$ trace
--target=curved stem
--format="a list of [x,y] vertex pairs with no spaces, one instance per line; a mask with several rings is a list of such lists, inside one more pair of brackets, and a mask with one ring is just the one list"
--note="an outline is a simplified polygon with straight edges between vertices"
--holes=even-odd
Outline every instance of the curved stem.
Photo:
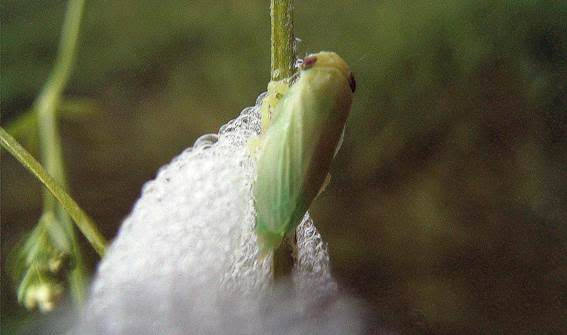
[[92,221],[88,216],[79,206],[65,191],[45,169],[10,135],[0,126],[0,144],[9,152],[27,169],[42,182],[49,192],[58,200],[61,205],[73,219],[82,233],[83,233],[92,246],[101,257],[104,256],[106,242],[104,238]]
[[[40,148],[42,161],[48,173],[62,186],[62,190],[67,189],[61,142],[57,125],[56,112],[60,97],[70,76],[76,53],[81,21],[85,0],[69,0],[67,7],[55,65],[48,79],[34,104],[34,108],[37,112]],[[70,272],[69,278],[72,294],[80,304],[84,299],[84,291],[86,287],[86,276],[80,248],[70,219],[67,214],[48,191],[43,192],[43,212],[54,212],[63,228],[66,232],[71,243],[71,252],[75,262],[75,266]]]
[[[76,48],[82,11],[84,4],[84,0],[70,0],[68,6],[62,31],[62,34],[55,66],[46,83],[34,104],[34,108],[38,114],[38,126],[39,130],[42,159],[47,170],[55,179],[65,187],[66,183],[61,150],[61,141],[59,135],[56,119],[56,109],[62,92],[67,82],[70,75],[76,52]],[[49,207],[54,207],[53,200],[48,200],[52,197],[47,192],[44,201],[44,206]]]

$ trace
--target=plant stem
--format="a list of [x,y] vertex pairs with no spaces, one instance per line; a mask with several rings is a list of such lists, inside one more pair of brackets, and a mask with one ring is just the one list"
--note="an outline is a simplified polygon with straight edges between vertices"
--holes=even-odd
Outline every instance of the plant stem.
[[291,237],[285,237],[281,244],[278,248],[274,250],[272,267],[272,271],[273,277],[275,281],[286,278],[291,274],[293,268],[296,250],[295,235],[294,233]]
[[293,18],[294,0],[271,0],[271,4],[270,8],[271,12],[271,80],[276,81],[289,78],[295,73],[295,51],[294,22]]
[[[294,0],[271,0],[270,8],[271,12],[271,81],[278,81],[292,77],[295,72],[295,62],[296,58],[295,51],[294,23],[293,18]],[[273,252],[272,271],[273,277],[275,281],[288,277],[292,273],[294,259],[293,257],[296,247],[294,241],[296,236],[292,234],[291,238],[284,238],[280,246]]]
[[[65,173],[63,165],[61,145],[55,113],[59,100],[61,94],[69,78],[74,60],[84,0],[70,0],[68,5],[57,57],[55,66],[41,92],[34,104],[34,108],[38,114],[38,123],[42,160],[46,169],[53,177],[56,180],[65,187],[66,183]],[[52,209],[55,205],[54,199],[46,192],[44,198],[44,206]]]
[[71,197],[67,194],[60,184],[41,166],[39,162],[32,157],[30,153],[25,150],[18,142],[0,126],[0,144],[9,152],[27,169],[42,182],[49,192],[58,200],[61,205],[73,219],[80,230],[85,236],[95,250],[101,257],[104,256],[106,242],[103,236],[98,230],[96,226],[88,216]]
[[[61,142],[59,135],[56,117],[56,111],[61,94],[65,87],[71,72],[75,57],[80,26],[85,0],[69,0],[67,7],[55,65],[47,81],[32,107],[37,111],[38,121],[39,139],[42,161],[48,172],[65,190],[67,187],[62,155]],[[48,191],[43,192],[43,213],[53,212],[66,232],[71,243],[71,252],[75,265],[70,272],[69,279],[72,294],[76,301],[80,303],[84,300],[84,293],[86,286],[86,274],[77,238],[70,219],[67,214]]]

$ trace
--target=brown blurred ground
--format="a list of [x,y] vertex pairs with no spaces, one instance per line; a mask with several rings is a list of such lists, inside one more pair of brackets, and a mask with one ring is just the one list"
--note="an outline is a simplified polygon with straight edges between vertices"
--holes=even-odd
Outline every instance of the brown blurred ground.
[[[300,53],[331,49],[344,56],[355,72],[358,85],[345,142],[334,166],[332,184],[313,207],[313,215],[329,246],[335,274],[347,289],[368,301],[382,325],[410,334],[561,334],[567,327],[567,8],[561,1],[448,1],[436,4],[421,0],[408,2],[340,1],[298,1],[296,12],[297,36],[301,38]],[[152,178],[158,168],[187,147],[202,133],[213,132],[253,102],[269,80],[269,19],[266,1],[126,1],[88,3],[77,65],[66,96],[88,98],[95,112],[78,111],[61,122],[65,156],[73,195],[111,239],[134,202],[144,182]],[[2,126],[7,125],[29,106],[49,71],[56,47],[65,1],[2,1],[1,64]],[[2,153],[2,252],[3,256],[23,233],[34,225],[40,213],[40,186],[14,161]],[[16,306],[13,288],[2,272],[2,325],[15,324],[29,317]]]

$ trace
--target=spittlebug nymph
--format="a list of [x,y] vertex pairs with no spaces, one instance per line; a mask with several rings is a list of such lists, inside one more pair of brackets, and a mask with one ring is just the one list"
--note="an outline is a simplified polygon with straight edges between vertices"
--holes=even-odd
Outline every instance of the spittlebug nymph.
[[340,56],[332,52],[322,52],[305,57],[301,63],[299,79],[293,84],[273,109],[273,116],[257,144],[257,178],[254,185],[254,193],[256,213],[256,231],[261,248],[264,252],[277,248],[286,234],[294,231],[314,199],[329,180],[328,173],[333,158],[339,145],[345,124],[351,108],[353,93],[356,86],[354,78],[348,66]]

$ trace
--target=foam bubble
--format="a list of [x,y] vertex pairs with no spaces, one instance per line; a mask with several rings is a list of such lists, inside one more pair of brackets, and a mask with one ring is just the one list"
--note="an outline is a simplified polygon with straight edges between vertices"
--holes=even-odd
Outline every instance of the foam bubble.
[[[336,315],[337,310],[348,317],[354,316],[355,308],[338,295],[337,286],[330,272],[327,248],[307,213],[297,230],[298,255],[293,274],[293,288],[275,290],[271,285],[271,257],[261,258],[254,230],[255,216],[252,193],[252,186],[255,176],[255,164],[247,148],[248,139],[260,134],[260,104],[265,94],[261,94],[254,107],[245,108],[238,117],[220,128],[219,133],[201,136],[192,147],[183,152],[160,170],[155,179],[145,184],[140,197],[99,266],[82,322],[83,332],[106,334],[185,334],[189,330],[195,333],[263,333],[278,332],[276,326],[294,333],[291,326],[282,328],[282,322],[304,319],[304,327],[297,328],[298,333],[318,333],[313,329],[345,319]],[[310,317],[309,309],[321,305],[319,312]],[[345,328],[336,325],[333,332],[345,333]],[[352,320],[345,323],[356,328],[357,323]]]

